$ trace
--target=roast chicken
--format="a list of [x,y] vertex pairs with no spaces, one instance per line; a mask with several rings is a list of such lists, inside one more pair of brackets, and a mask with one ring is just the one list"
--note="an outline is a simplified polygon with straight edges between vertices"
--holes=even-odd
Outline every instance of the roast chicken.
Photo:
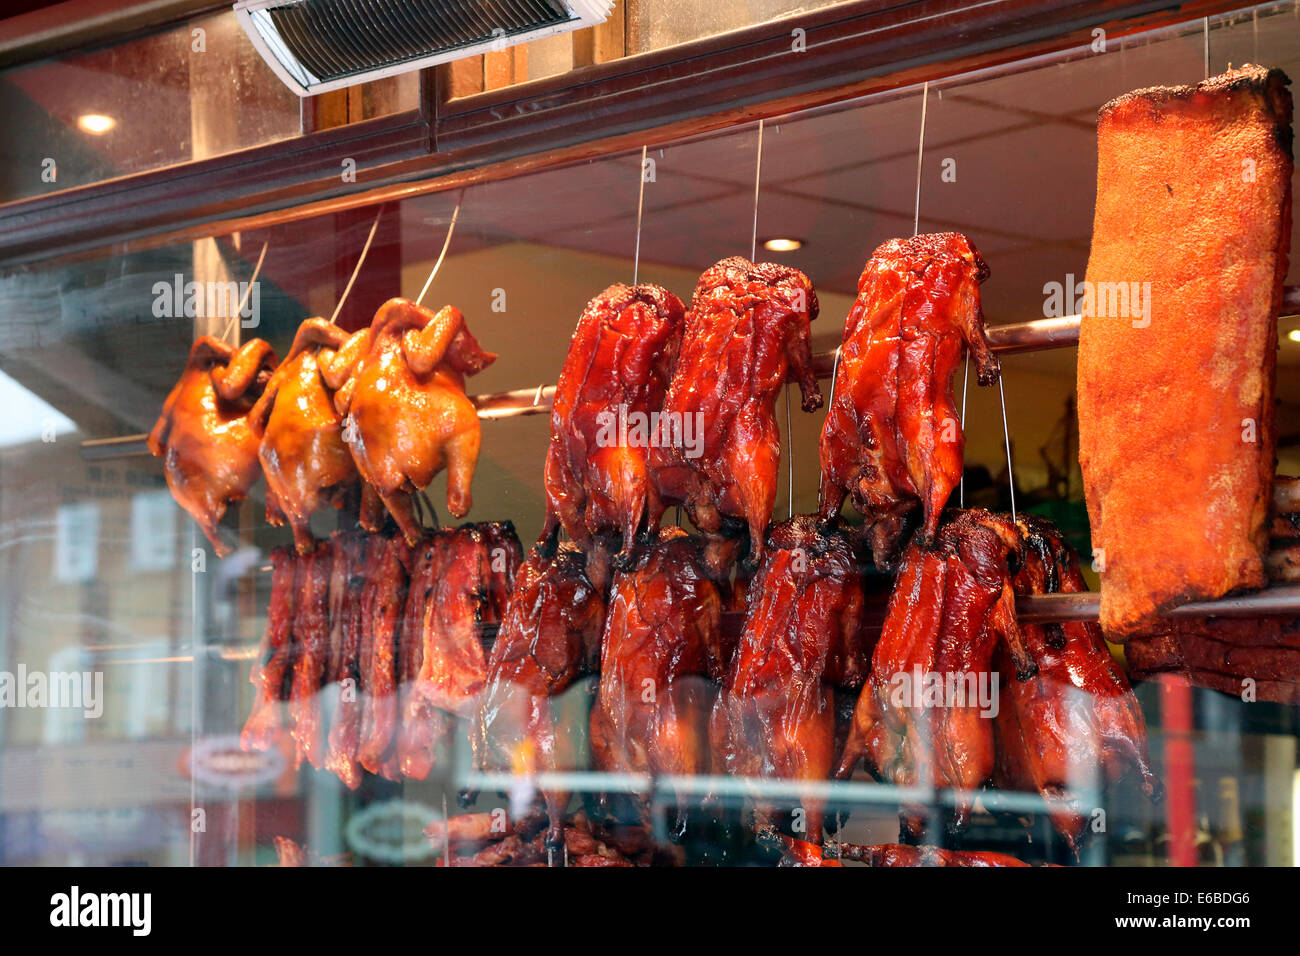
[[591,301],[578,321],[556,389],[551,418],[551,435],[544,475],[548,516],[542,538],[548,537],[557,523],[588,553],[589,572],[598,586],[604,583],[601,536],[612,533],[621,536],[620,564],[626,567],[635,535],[657,530],[663,509],[646,465],[651,445],[682,438],[659,415],[681,339],[684,308],[678,297],[658,286],[614,284]]
[[211,336],[202,336],[193,343],[183,374],[166,399],[162,413],[147,439],[150,453],[163,459],[165,478],[175,499],[198,523],[219,556],[228,556],[234,548],[220,536],[219,526],[229,503],[245,498],[259,475],[258,442],[247,415],[268,382],[277,363],[276,353],[266,341],[253,338],[238,349]]
[[[591,715],[591,744],[594,767],[607,772],[683,776],[707,773],[710,765],[707,724],[717,682],[723,676],[730,655],[721,631],[721,597],[703,560],[702,541],[673,526],[661,530],[658,541],[637,552],[633,568],[615,574],[601,645],[599,691]],[[676,835],[683,835],[686,819],[686,802],[678,799]]]
[[937,233],[890,240],[876,249],[859,279],[858,296],[846,320],[830,408],[821,433],[820,456],[822,474],[820,512],[824,519],[838,514],[847,496],[864,518],[875,562],[882,570],[894,567],[907,516],[920,506],[923,545],[934,538],[943,507],[962,477],[964,438],[951,384],[965,345],[974,358],[980,385],[996,383],[1000,368],[985,339],[979,287],[990,271],[968,237],[958,233]]
[[[975,793],[991,781],[995,768],[992,693],[994,655],[999,646],[1006,646],[1017,680],[1028,680],[1037,671],[1017,624],[1011,575],[1023,552],[1019,532],[1011,518],[979,510],[956,512],[927,547],[919,533],[905,551],[883,629],[874,651],[870,675],[859,697],[836,775],[846,779],[864,756],[869,770],[880,780],[902,786],[929,786],[957,790],[950,828],[958,831],[967,825]],[[903,808],[903,832],[910,842],[918,842],[927,825],[924,809]]]
[[324,500],[337,506],[355,494],[359,477],[350,452],[342,436],[342,418],[334,407],[333,393],[322,378],[320,360],[330,361],[348,335],[325,319],[311,318],[300,324],[288,356],[277,368],[247,418],[260,444],[258,455],[268,486],[267,520],[274,525],[290,523],[299,553],[309,554],[314,540],[310,530],[310,516]]
[[685,438],[688,417],[699,442],[673,442],[650,449],[650,469],[663,504],[683,503],[694,525],[709,537],[708,561],[716,574],[723,570],[735,548],[724,548],[719,538],[748,530],[751,550],[746,562],[755,568],[762,560],[764,536],[775,505],[781,441],[775,413],[775,398],[790,374],[799,383],[805,412],[821,407],[822,399],[811,362],[810,323],[818,314],[818,301],[810,279],[797,269],[771,263],[756,264],[740,257],[730,257],[707,269],[697,284],[663,410],[670,420],[681,421]]
[[[572,544],[554,545],[543,542],[533,549],[519,571],[487,665],[487,675],[472,736],[475,764],[480,771],[532,776],[542,773],[579,770],[578,739],[572,728],[574,713],[565,718],[561,712],[564,695],[583,675],[597,671],[606,604],[586,575],[584,554]],[[543,792],[548,815],[550,845],[558,846],[563,834],[563,820],[570,794],[557,791]]]
[[[1090,622],[1024,623],[1020,626],[1026,649],[1037,666],[1037,674],[1028,681],[1005,680],[996,725],[998,760],[997,783],[1004,789],[1039,792],[1046,800],[1053,825],[1077,855],[1085,836],[1092,806],[1080,802],[1083,793],[1099,794],[1106,781],[1117,781],[1135,768],[1149,797],[1161,790],[1149,763],[1144,716],[1125,676],[1106,648],[1098,625]],[[1024,563],[1012,581],[1017,594],[1077,593],[1087,590],[1074,554],[1049,520],[1024,514],[1017,521],[1024,541]]]
[[[380,306],[369,328],[355,333],[321,367],[324,383],[335,391],[335,409],[344,419],[343,434],[362,479],[373,488],[412,548],[424,533],[411,496],[425,488],[444,467],[448,470],[447,508],[454,517],[462,517],[471,509],[471,485],[480,446],[480,426],[474,406],[464,392],[464,378],[484,370],[497,356],[481,349],[456,308],[447,306],[437,313],[397,297]],[[370,530],[381,530],[384,514],[372,507],[363,507],[362,524]]]
[[[768,537],[766,559],[748,588],[748,604],[739,646],[732,658],[712,712],[710,738],[716,771],[756,778],[820,781],[828,779],[835,761],[834,687],[860,684],[865,679],[867,659],[862,627],[863,585],[861,566],[845,532],[821,528],[812,516],[799,516],[776,525]],[[792,814],[792,828],[805,831],[808,841],[821,843],[825,805],[811,794],[801,797],[801,814]],[[765,822],[772,809],[757,799],[758,817]]]

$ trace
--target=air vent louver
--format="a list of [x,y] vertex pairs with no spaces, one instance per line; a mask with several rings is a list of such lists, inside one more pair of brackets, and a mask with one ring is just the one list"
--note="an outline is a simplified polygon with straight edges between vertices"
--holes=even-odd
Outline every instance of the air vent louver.
[[255,47],[281,79],[301,97],[417,69],[600,23],[609,16],[613,0],[242,0],[233,8]]

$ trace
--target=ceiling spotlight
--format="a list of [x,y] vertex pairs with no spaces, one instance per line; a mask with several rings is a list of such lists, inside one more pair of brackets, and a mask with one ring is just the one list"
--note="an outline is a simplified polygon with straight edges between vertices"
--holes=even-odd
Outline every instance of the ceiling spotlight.
[[116,120],[112,117],[100,114],[85,114],[78,118],[78,126],[87,133],[99,135],[107,132],[116,126]]
[[1287,338],[1292,342],[1300,343],[1300,328],[1290,330],[1287,335]]
[[800,239],[792,238],[771,238],[763,241],[763,246],[767,251],[776,252],[790,252],[795,251],[803,247],[804,241]]

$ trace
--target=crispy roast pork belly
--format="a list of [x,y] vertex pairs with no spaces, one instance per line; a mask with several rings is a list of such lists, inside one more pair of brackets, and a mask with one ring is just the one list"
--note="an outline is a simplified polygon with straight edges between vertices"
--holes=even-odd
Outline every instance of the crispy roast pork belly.
[[1110,639],[1121,641],[1151,628],[1161,611],[1180,604],[1264,585],[1270,496],[1275,460],[1274,397],[1278,315],[1287,261],[1291,223],[1292,105],[1285,73],[1249,65],[1189,87],[1140,89],[1105,104],[1099,116],[1098,188],[1078,358],[1080,456],[1095,548],[1103,565],[1101,623]]

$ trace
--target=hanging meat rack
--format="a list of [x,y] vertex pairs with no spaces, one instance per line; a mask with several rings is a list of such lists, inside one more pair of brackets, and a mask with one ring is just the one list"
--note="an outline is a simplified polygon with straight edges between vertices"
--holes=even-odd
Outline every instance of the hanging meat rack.
[[[985,332],[991,348],[1003,355],[1074,347],[1078,344],[1081,316],[1069,315],[987,327]],[[1171,617],[1252,617],[1300,613],[1300,585],[1279,585],[1249,594],[1184,605],[1170,612]],[[1017,601],[1017,613],[1027,621],[1083,621],[1099,619],[1100,594],[1090,593],[1021,596]],[[549,413],[556,386],[543,384],[533,387],[470,397],[482,419],[490,420]],[[81,454],[86,461],[149,455],[145,434],[82,441]],[[812,363],[818,378],[832,378],[837,352],[815,353]],[[1285,287],[1280,316],[1300,315],[1300,286]]]

